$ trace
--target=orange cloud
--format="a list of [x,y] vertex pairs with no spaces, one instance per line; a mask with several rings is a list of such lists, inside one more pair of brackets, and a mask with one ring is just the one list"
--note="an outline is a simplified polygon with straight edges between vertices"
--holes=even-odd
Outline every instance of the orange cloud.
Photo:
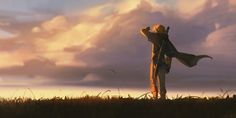
[[18,36],[18,34],[11,33],[3,30],[1,28],[0,31],[0,39],[9,39],[14,38]]
[[114,13],[122,14],[127,13],[132,10],[138,7],[136,6],[142,1],[144,0],[121,0],[118,2],[119,1],[114,1],[110,2],[100,5],[95,6],[91,8],[85,10],[81,13],[89,16],[91,16],[98,17],[106,15],[110,15]]
[[[1,69],[1,75],[28,76],[41,80],[45,79],[44,83],[58,85],[81,85],[124,87],[145,87],[145,80],[149,63],[150,44],[142,38],[138,31],[141,28],[158,22],[171,27],[170,38],[177,47],[187,51],[194,50],[192,45],[199,44],[197,48],[208,35],[207,40],[203,45],[206,46],[200,51],[211,55],[218,51],[222,53],[228,51],[234,52],[234,43],[232,39],[233,36],[228,37],[223,34],[230,34],[236,30],[226,26],[235,25],[235,20],[234,11],[228,14],[226,1],[213,0],[216,2],[209,2],[204,5],[202,0],[198,1],[193,1],[179,0],[178,7],[166,7],[153,2],[155,0],[147,0],[127,1],[124,0],[120,1],[112,1],[103,5],[98,5],[88,9],[84,10],[84,12],[71,17],[70,14],[55,16],[54,18],[38,23],[37,27],[30,27],[31,31],[39,33],[28,33],[27,30],[22,40],[16,40],[17,44],[25,43],[24,47],[31,46],[31,48],[23,48],[31,53],[27,53],[16,50],[14,54],[9,52],[0,56],[0,65],[7,66],[11,66],[8,64],[20,65],[24,66],[17,66],[7,69]],[[210,78],[217,78],[219,75],[206,71],[210,67],[207,62],[206,67],[198,71],[192,71],[186,76],[181,76],[184,70],[179,66],[175,66],[175,71],[172,76],[175,80],[175,86],[182,88],[183,84],[181,80],[178,84],[178,78],[184,78],[201,81],[201,77],[190,78],[194,75],[204,75],[204,81]],[[193,84],[186,81],[185,85],[202,87],[201,82],[198,84]],[[220,72],[227,69],[215,65],[211,67],[216,69]],[[33,57],[37,59],[43,56],[47,60],[28,60]],[[224,43],[221,44],[221,39],[225,39],[227,37]],[[186,13],[189,19],[183,19]],[[200,8],[200,12],[193,10]],[[118,74],[115,74],[109,70],[113,70]],[[53,82],[47,82],[47,80],[53,80]],[[21,82],[28,81],[23,79]],[[87,15],[86,18],[81,16]],[[217,48],[221,46],[221,50]],[[188,4],[182,1],[186,1]]]
[[[38,51],[43,52],[42,55],[43,56],[47,58],[52,59],[57,61],[57,64],[69,64],[73,63],[73,54],[64,51],[65,49],[66,48],[74,46],[80,46],[82,51],[87,49],[93,47],[93,45],[91,45],[90,41],[95,38],[104,26],[104,23],[85,23],[81,22],[83,23],[79,23],[72,27],[64,30],[63,32],[59,32],[54,34],[53,35],[46,38],[40,38],[35,41],[36,46]],[[56,26],[55,25],[55,22],[47,22],[47,26],[46,24],[45,27],[50,25],[49,30],[53,29],[55,28],[50,26]],[[64,25],[60,25],[58,26],[62,26]]]
[[[51,59],[56,61],[57,64],[68,65],[74,64],[75,65],[80,65],[85,66],[86,64],[77,60],[75,63],[74,58],[74,53],[66,51],[69,47],[79,47],[81,53],[82,52],[90,48],[97,47],[92,42],[98,38],[98,35],[102,34],[102,32],[108,31],[119,18],[119,15],[113,15],[118,13],[116,12],[109,14],[105,14],[105,18],[99,21],[93,22],[95,21],[88,21],[91,19],[87,19],[82,17],[81,16],[79,21],[74,21],[74,23],[70,23],[70,24],[74,24],[73,26],[65,28],[69,24],[67,20],[66,20],[64,16],[57,16],[48,21],[43,22],[41,26],[39,27],[35,27],[31,30],[34,32],[40,32],[44,31],[51,32],[58,30],[58,29],[63,31],[58,32],[54,32],[54,34],[46,38],[37,38],[35,42],[36,47],[39,52],[42,52],[41,56]],[[109,12],[105,10],[111,10],[106,8],[112,8],[119,11],[118,14],[123,14],[137,7],[137,4],[140,2],[135,2],[131,0],[128,1],[117,2],[119,3],[117,4],[112,4],[108,3],[103,5],[99,5],[88,9],[83,11],[81,15],[85,14],[93,18],[94,19],[99,19],[99,17],[104,15],[103,12]],[[123,10],[125,9],[123,8],[128,5],[134,6],[127,9]],[[124,4],[127,3],[129,4]]]
[[49,20],[42,23],[41,26],[37,27],[34,27],[32,30],[32,32],[37,33],[43,31],[50,33],[53,33],[59,31],[64,31],[68,29],[69,25],[68,21],[67,20],[64,16],[57,16]]
[[230,5],[235,6],[236,6],[236,0],[229,0]]
[[16,53],[1,52],[0,55],[0,68],[4,68],[18,65],[23,65],[22,59],[20,59],[18,54]]
[[[64,51],[70,47],[79,47],[80,52],[83,52],[89,49],[96,47],[96,43],[93,42],[100,42],[98,38],[105,37],[101,35],[106,35],[105,32],[109,32],[110,29],[114,29],[114,26],[117,26],[117,28],[125,27],[129,25],[131,21],[128,17],[133,17],[131,16],[125,16],[130,12],[136,9],[145,9],[149,12],[163,12],[164,7],[156,3],[152,0],[139,0],[135,1],[131,0],[123,0],[116,3],[111,2],[104,4],[95,6],[91,8],[85,10],[77,16],[90,16],[88,17],[79,17],[79,20],[72,23],[69,23],[64,16],[57,16],[48,21],[43,22],[41,26],[33,28],[33,32],[38,32],[43,31],[50,32],[54,32],[54,34],[46,38],[38,38],[35,42],[38,51],[43,52],[41,56],[54,60],[59,64],[64,64],[62,65],[71,64],[78,64],[83,66],[88,65],[84,62],[74,61],[75,52]],[[193,10],[192,6],[187,8],[187,4],[183,5],[186,1],[182,0],[179,3],[181,8],[183,7],[191,12]],[[197,2],[195,8],[199,7],[205,0],[200,0],[202,1]],[[127,18],[126,21],[119,24],[116,24],[125,19],[123,18]],[[72,26],[68,28],[69,24],[75,24]],[[55,32],[59,30],[62,32]],[[103,49],[104,52],[107,49]]]

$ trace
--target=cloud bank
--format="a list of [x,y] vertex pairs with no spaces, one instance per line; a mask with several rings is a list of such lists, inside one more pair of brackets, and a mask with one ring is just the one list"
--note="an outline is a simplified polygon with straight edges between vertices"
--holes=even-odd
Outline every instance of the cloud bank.
[[[148,73],[151,44],[144,39],[139,33],[140,28],[152,25],[158,23],[171,27],[170,34],[170,39],[176,46],[178,50],[191,53],[200,54],[207,54],[214,57],[214,61],[202,60],[197,67],[189,69],[185,67],[175,60],[170,75],[168,75],[167,86],[173,89],[215,89],[223,88],[236,89],[234,86],[236,82],[234,73],[235,63],[235,32],[236,18],[234,14],[236,13],[235,4],[235,0],[213,0],[207,1],[203,0],[199,1],[193,6],[186,5],[186,0],[177,0],[175,4],[171,6],[152,1],[147,1],[143,0],[137,1],[128,0],[119,2],[110,2],[92,7],[81,12],[75,15],[61,14],[40,22],[33,22],[29,23],[15,40],[11,41],[8,45],[16,43],[23,45],[17,51],[13,51],[9,48],[1,48],[9,54],[15,54],[15,58],[18,59],[15,65],[9,64],[1,68],[2,84],[4,84],[4,80],[22,75],[30,85],[42,85],[35,81],[40,77],[43,81],[43,85],[88,86],[113,87],[128,87],[143,88],[149,86]],[[7,64],[7,59],[14,58],[14,56],[4,57],[0,56],[0,59]],[[20,58],[19,52],[23,52],[25,56]],[[8,29],[14,26],[9,25]],[[22,27],[20,23],[17,24]]]

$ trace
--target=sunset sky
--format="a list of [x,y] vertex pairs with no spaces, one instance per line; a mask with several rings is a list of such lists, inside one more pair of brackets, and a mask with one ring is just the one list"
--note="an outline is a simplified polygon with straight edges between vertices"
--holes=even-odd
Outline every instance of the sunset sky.
[[[159,23],[171,28],[169,33],[170,39],[179,51],[197,54],[206,54],[212,56],[215,60],[203,59],[195,68],[188,68],[181,64],[175,59],[173,63],[171,73],[167,75],[167,90],[171,92],[191,91],[200,92],[219,91],[219,89],[230,90],[236,93],[236,0],[134,0],[0,0],[0,91],[15,90],[18,88],[37,88],[37,90],[48,91],[44,88],[50,87],[63,89],[68,88],[97,88],[93,92],[106,88],[115,89],[119,88],[124,89],[141,90],[145,90],[149,89],[149,79],[148,79],[150,59],[151,45],[139,32],[141,28]],[[11,96],[6,93],[1,92],[0,96]]]

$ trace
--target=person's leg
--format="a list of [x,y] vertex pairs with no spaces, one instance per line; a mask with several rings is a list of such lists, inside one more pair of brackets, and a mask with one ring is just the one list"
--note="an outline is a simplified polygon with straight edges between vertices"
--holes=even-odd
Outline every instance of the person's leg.
[[151,91],[153,95],[154,98],[158,98],[158,89],[156,85],[157,81],[156,77],[155,79],[154,77],[151,81]]
[[152,64],[151,63],[150,70],[150,83],[151,91],[153,95],[154,98],[158,98],[158,94],[157,81],[157,75],[156,77],[157,73],[156,75],[156,69],[154,65]]
[[165,79],[166,69],[164,68],[159,68],[158,75],[158,85],[160,92],[161,99],[165,99],[166,98],[166,94]]

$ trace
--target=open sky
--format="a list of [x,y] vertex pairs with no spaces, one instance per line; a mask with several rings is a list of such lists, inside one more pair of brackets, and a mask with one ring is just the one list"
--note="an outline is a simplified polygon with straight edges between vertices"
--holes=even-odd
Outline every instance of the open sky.
[[25,0],[0,0],[0,86],[2,91],[12,88],[22,87],[29,88],[36,87],[40,88],[49,87],[77,87],[116,88],[149,89],[148,71],[150,60],[151,44],[138,32],[141,28],[155,24],[162,24],[166,26],[170,26],[170,39],[180,51],[196,54],[207,54],[213,57],[214,60],[203,59],[196,67],[192,68],[185,67],[176,60],[173,63],[171,72],[167,77],[167,89],[170,91],[218,91],[220,89],[236,91],[236,9],[236,0],[128,0]]

